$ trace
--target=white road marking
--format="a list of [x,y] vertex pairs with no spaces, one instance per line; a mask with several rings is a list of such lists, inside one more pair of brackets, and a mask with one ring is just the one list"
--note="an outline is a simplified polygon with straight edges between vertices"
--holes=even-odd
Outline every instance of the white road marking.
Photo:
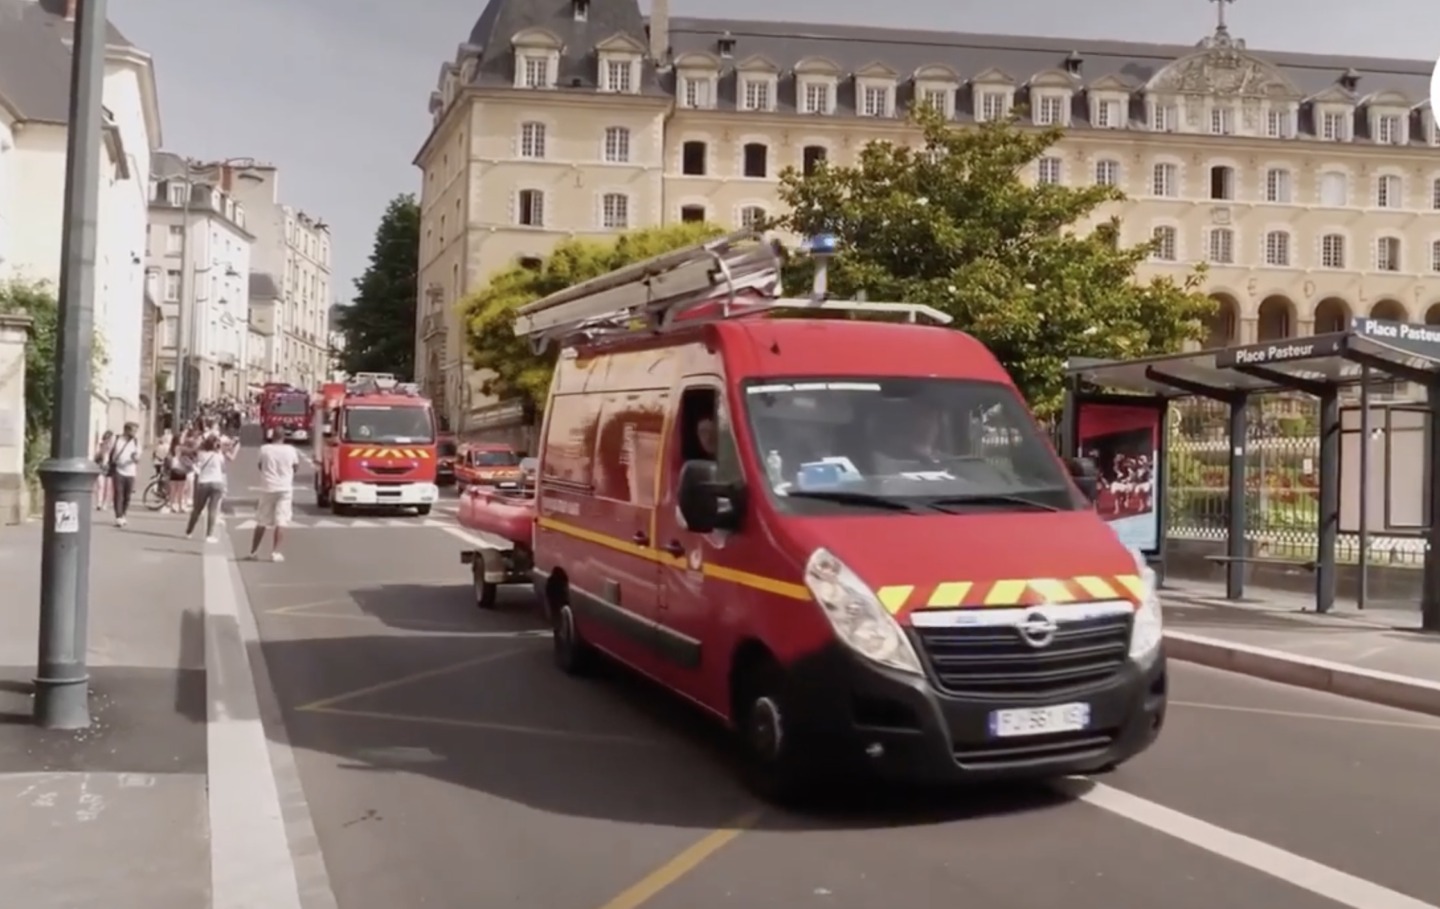
[[[286,530],[309,529],[369,529],[390,528],[413,529],[425,528],[436,529],[450,529],[453,525],[450,521],[430,518],[412,518],[344,519],[340,520],[323,518],[310,520],[302,518],[294,521]],[[253,530],[257,525],[255,520],[249,518],[236,525],[236,530]]]
[[1389,728],[1410,729],[1431,732],[1440,732],[1440,719],[1429,723],[1400,721],[1286,710],[1206,703],[1169,700],[1169,707],[1178,707],[1250,714],[1335,723],[1376,726]]
[[1077,778],[1060,784],[1081,800],[1118,816],[1263,873],[1352,909],[1440,909],[1433,905],[1252,838],[1225,829],[1112,787]]

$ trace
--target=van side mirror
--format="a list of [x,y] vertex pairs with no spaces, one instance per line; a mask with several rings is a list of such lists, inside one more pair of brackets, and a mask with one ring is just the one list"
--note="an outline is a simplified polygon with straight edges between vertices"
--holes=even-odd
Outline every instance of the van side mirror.
[[743,488],[720,482],[718,478],[718,464],[709,460],[692,460],[684,463],[680,472],[677,488],[677,507],[689,531],[700,533],[707,533],[717,530],[733,530],[739,528],[744,509]]
[[1094,461],[1088,458],[1080,457],[1066,458],[1066,465],[1070,475],[1078,488],[1088,501],[1094,503],[1098,496],[1098,485],[1099,473],[1098,468]]

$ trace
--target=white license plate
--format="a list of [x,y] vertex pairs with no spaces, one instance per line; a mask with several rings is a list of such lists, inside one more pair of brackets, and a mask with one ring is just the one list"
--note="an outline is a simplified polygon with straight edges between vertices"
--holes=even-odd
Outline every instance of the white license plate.
[[1090,723],[1090,704],[1078,702],[1038,708],[1022,708],[992,711],[989,718],[989,730],[992,737],[1001,738],[1079,731],[1086,729]]

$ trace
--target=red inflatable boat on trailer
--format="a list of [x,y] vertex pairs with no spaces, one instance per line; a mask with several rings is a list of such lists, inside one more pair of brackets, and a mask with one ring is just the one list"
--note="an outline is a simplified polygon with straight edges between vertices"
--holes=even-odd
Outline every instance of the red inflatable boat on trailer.
[[458,523],[475,537],[480,545],[461,554],[462,563],[471,565],[477,607],[484,609],[495,609],[498,599],[498,587],[503,584],[528,584],[533,563],[531,550],[536,513],[534,496],[517,491],[501,491],[493,487],[469,486],[461,496]]

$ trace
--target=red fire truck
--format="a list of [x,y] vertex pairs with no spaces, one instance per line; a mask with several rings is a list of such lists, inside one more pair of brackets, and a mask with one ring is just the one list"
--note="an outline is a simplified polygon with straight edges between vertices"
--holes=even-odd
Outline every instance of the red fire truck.
[[439,496],[437,481],[437,428],[431,402],[419,394],[415,386],[397,382],[392,375],[366,374],[353,378],[348,384],[327,383],[316,397],[312,410],[315,447],[315,491],[318,504],[339,515],[357,508],[414,509],[419,515],[428,515]]
[[262,426],[267,435],[271,429],[277,428],[281,430],[286,441],[303,442],[310,438],[309,412],[310,397],[304,390],[285,383],[267,383],[263,388],[260,399],[260,418]]

